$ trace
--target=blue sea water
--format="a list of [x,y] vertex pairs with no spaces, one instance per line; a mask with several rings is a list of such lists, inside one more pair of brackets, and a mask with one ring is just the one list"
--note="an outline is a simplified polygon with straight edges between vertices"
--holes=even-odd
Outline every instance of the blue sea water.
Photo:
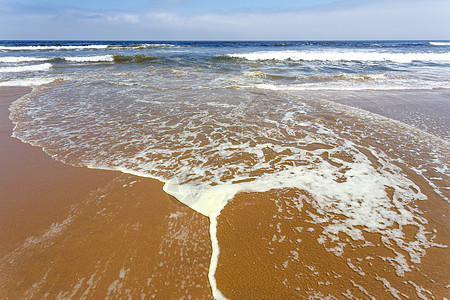
[[[210,269],[210,280],[215,297],[221,295],[215,284],[214,272],[217,266],[218,252],[215,228],[221,209],[239,193],[294,189],[303,191],[311,196],[302,200],[292,199],[292,210],[300,210],[306,202],[315,212],[310,212],[311,222],[323,228],[316,242],[338,256],[343,256],[354,241],[364,240],[369,233],[380,234],[387,249],[396,244],[409,257],[393,252],[392,257],[379,257],[400,276],[410,271],[432,245],[432,226],[415,203],[432,198],[448,205],[450,174],[449,168],[450,62],[450,41],[262,41],[256,42],[126,41],[0,41],[0,86],[34,86],[33,92],[11,105],[11,118],[15,124],[14,136],[25,142],[41,147],[55,159],[74,165],[116,170],[159,179],[165,183],[165,191],[198,212],[211,217],[213,257]],[[401,228],[410,225],[418,228],[415,238],[406,238]],[[273,212],[283,217],[284,211]]]
[[137,69],[149,66],[165,68],[197,68],[195,74],[205,79],[220,78],[222,86],[233,85],[251,86],[270,89],[313,90],[333,89],[342,90],[379,89],[424,89],[449,88],[450,68],[450,46],[448,42],[418,41],[362,41],[270,42],[174,42],[164,41],[156,42],[134,41],[130,42],[110,41],[0,41],[0,84],[7,85],[8,81],[25,80],[39,82],[43,79],[55,79],[76,72],[95,69],[100,73],[115,72],[120,70]]

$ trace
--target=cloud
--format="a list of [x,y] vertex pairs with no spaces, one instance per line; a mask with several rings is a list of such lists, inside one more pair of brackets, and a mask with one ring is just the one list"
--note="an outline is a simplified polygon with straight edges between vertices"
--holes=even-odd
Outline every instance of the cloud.
[[216,11],[205,13],[189,13],[164,10],[139,12],[115,10],[86,10],[63,6],[48,8],[41,6],[9,6],[0,10],[0,39],[99,39],[190,40],[233,40],[237,39],[252,40],[263,40],[267,39],[284,40],[377,39],[450,39],[450,22],[448,18],[450,14],[450,2],[442,0],[382,0],[362,1],[346,0],[327,5],[307,9],[274,11],[267,9],[255,11],[246,10]]

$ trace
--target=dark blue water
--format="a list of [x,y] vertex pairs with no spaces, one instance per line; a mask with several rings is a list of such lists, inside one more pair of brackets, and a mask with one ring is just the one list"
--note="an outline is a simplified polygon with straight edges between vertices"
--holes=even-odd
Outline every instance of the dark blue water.
[[[73,73],[84,69],[95,70],[100,73],[111,71],[145,68],[147,66],[159,66],[163,68],[195,67],[197,73],[202,72],[224,79],[222,84],[251,86],[268,89],[313,90],[408,89],[421,89],[448,88],[450,76],[450,46],[448,42],[412,41],[301,41],[219,42],[161,41],[155,42],[131,41],[3,41],[0,44],[0,85],[21,84],[38,84],[52,80],[69,76]],[[111,63],[121,65],[111,67]]]

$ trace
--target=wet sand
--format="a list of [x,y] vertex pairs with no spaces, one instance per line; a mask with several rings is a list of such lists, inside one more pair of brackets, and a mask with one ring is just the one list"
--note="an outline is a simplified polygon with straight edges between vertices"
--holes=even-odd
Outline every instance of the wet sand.
[[[364,299],[419,299],[423,296],[428,297],[423,299],[442,299],[449,296],[448,284],[450,277],[448,258],[450,254],[448,248],[435,247],[427,249],[427,253],[420,264],[414,264],[413,268],[402,276],[398,276],[394,268],[387,259],[394,258],[394,251],[408,255],[394,246],[390,249],[384,246],[378,234],[365,234],[366,241],[371,242],[374,246],[364,247],[362,241],[352,241],[352,245],[344,248],[344,252],[340,257],[326,250],[317,240],[323,228],[312,220],[309,213],[315,211],[305,200],[308,194],[303,191],[293,189],[271,190],[265,193],[243,193],[236,196],[223,210],[218,220],[217,237],[220,247],[220,252],[216,274],[217,288],[229,299],[323,299],[327,297]],[[437,222],[431,218],[430,228],[436,228],[439,233],[435,242],[449,243],[448,224]],[[302,209],[300,213],[293,207],[292,198],[304,200]],[[405,229],[410,238],[414,238],[415,228]],[[448,207],[442,207],[448,214]]]
[[31,90],[27,88],[1,87],[0,92],[0,229],[0,298],[5,299],[27,298],[32,299],[67,297],[108,298],[122,298],[126,297],[167,299],[188,296],[205,299],[212,298],[207,276],[211,252],[208,219],[183,205],[163,192],[161,183],[155,180],[128,175],[115,172],[72,167],[53,160],[39,148],[30,146],[10,137],[13,126],[8,118],[10,103]]
[[[401,249],[394,243],[387,242],[380,234],[364,232],[364,240],[354,240],[340,232],[338,241],[346,244],[340,256],[326,249],[334,245],[319,244],[321,231],[330,223],[319,223],[313,218],[320,215],[311,204],[315,200],[305,191],[294,189],[276,189],[263,193],[240,193],[226,205],[218,218],[217,237],[220,247],[216,277],[217,287],[228,299],[321,299],[329,297],[336,299],[441,299],[450,297],[450,249],[446,246],[450,243],[449,203],[435,192],[421,177],[408,170],[404,170],[409,178],[426,194],[427,200],[410,203],[424,213],[420,215],[427,220],[426,229],[434,244],[428,247],[420,262],[412,262],[407,252]],[[417,127],[443,138],[447,137],[448,129],[440,120],[448,121],[448,115],[444,116],[441,104],[448,103],[448,98],[441,101],[424,92],[408,99],[399,103],[397,110],[391,109],[395,102],[388,99],[375,99],[376,94],[366,102],[361,102],[361,98],[357,99],[356,93],[336,93],[329,93],[330,100],[370,110],[403,121],[406,115],[422,115],[421,121],[428,120],[428,127]],[[409,225],[402,228],[406,241],[416,241],[417,227]],[[395,268],[403,256],[408,261],[410,269],[402,274]],[[411,99],[424,99],[428,101],[417,102]],[[388,104],[388,109],[383,108],[383,101]],[[334,215],[337,220],[344,216]],[[394,224],[393,229],[398,228],[399,224]],[[399,97],[407,93],[398,93]]]
[[305,95],[312,98],[318,98],[327,100],[366,110],[404,123],[441,138],[450,142],[450,95],[447,89],[434,89],[432,90],[392,90],[380,95],[380,91],[346,91],[345,93],[338,91],[326,91],[302,92],[301,95]]

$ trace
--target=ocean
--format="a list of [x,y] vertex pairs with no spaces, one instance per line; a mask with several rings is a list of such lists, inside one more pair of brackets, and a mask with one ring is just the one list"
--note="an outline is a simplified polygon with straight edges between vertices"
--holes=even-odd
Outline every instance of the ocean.
[[118,171],[164,181],[164,191],[196,211],[210,218],[212,256],[208,274],[214,298],[235,298],[273,291],[271,298],[326,297],[333,298],[438,297],[447,294],[449,273],[429,270],[423,261],[432,254],[434,262],[447,254],[448,226],[450,169],[450,42],[446,41],[179,41],[0,41],[0,86],[33,86],[32,92],[12,104],[10,117],[15,125],[13,136],[29,144],[40,147],[54,159],[70,165]]

